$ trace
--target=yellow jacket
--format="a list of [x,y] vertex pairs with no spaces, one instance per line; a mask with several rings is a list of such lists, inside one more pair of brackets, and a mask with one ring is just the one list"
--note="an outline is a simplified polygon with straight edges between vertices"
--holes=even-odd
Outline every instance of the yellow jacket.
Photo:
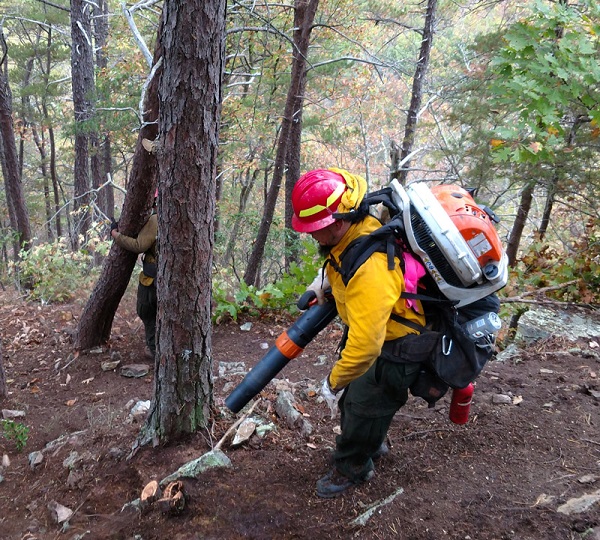
[[[157,215],[153,213],[140,231],[136,238],[131,237],[118,233],[114,239],[119,246],[127,250],[138,254],[143,253],[145,262],[150,263],[156,263],[156,243],[158,228]],[[139,281],[142,285],[149,286],[153,283],[154,279],[141,271],[139,277]]]
[[[390,315],[394,313],[421,325],[425,324],[424,317],[406,305],[406,300],[399,297],[405,289],[404,277],[397,257],[395,270],[388,270],[387,254],[376,252],[361,266],[346,287],[343,282],[342,277],[331,265],[327,265],[327,276],[331,285],[339,316],[349,329],[347,341],[329,376],[330,385],[335,390],[339,390],[366,372],[380,354],[384,341],[392,340],[416,331],[391,319]],[[360,236],[368,234],[381,226],[380,222],[369,215],[365,220],[351,225],[339,244],[332,248],[330,255],[338,264],[340,255],[351,242]]]

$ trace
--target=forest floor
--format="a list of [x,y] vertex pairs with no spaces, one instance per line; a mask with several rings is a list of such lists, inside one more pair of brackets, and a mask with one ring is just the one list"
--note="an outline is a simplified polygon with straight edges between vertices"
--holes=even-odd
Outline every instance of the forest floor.
[[[144,356],[143,329],[134,311],[135,293],[128,293],[117,312],[110,347],[73,358],[72,339],[83,304],[44,305],[26,303],[8,290],[0,292],[0,329],[9,396],[0,405],[2,411],[24,411],[14,421],[29,428],[25,449],[18,451],[15,437],[0,437],[0,540],[91,539],[345,539],[349,538],[426,540],[451,539],[474,540],[600,540],[600,335],[574,341],[556,337],[535,343],[510,360],[490,362],[478,380],[468,424],[454,425],[448,420],[449,395],[430,410],[422,399],[414,398],[397,414],[389,432],[390,454],[377,462],[375,478],[334,500],[318,499],[314,482],[328,470],[339,418],[331,419],[327,408],[313,391],[331,367],[341,330],[333,323],[278,374],[293,391],[301,417],[313,427],[307,438],[296,428],[290,428],[275,412],[276,386],[269,383],[253,413],[274,429],[235,448],[228,440],[221,446],[232,466],[210,469],[195,479],[182,479],[187,504],[180,515],[164,514],[155,504],[140,512],[130,506],[150,480],[161,480],[187,462],[209,452],[239,417],[227,411],[223,401],[242,375],[225,375],[226,363],[243,362],[248,370],[292,321],[280,315],[249,318],[214,327],[213,348],[215,415],[210,432],[205,431],[165,447],[144,447],[127,459],[143,421],[129,414],[134,403],[152,398],[153,370],[139,379],[122,376],[120,367],[103,372],[102,363],[120,358],[121,365],[150,363]],[[63,520],[63,506],[73,512],[67,520]]]

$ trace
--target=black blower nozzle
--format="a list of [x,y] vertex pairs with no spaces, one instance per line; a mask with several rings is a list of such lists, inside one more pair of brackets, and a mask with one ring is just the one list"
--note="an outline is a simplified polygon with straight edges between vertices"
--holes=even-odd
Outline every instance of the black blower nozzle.
[[[334,300],[330,299],[322,305],[315,304],[309,307],[294,323],[288,330],[283,332],[277,339],[274,345],[256,365],[253,369],[249,371],[242,381],[225,400],[225,404],[232,412],[237,413],[272,380],[283,367],[292,359],[298,356],[309,342],[335,318],[337,311]],[[309,305],[304,294],[297,304],[301,308]]]

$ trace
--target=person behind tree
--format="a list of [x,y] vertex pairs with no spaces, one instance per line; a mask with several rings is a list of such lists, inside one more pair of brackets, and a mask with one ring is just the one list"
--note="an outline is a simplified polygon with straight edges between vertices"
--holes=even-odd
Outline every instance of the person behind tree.
[[333,469],[317,482],[317,495],[324,498],[336,497],[355,485],[374,477],[374,461],[390,451],[384,441],[394,414],[408,401],[408,390],[418,377],[420,366],[419,362],[403,363],[387,361],[381,356],[384,344],[417,331],[391,319],[393,313],[421,326],[425,324],[421,303],[399,298],[406,289],[405,280],[398,258],[393,270],[388,269],[387,254],[378,252],[372,254],[345,286],[336,268],[346,247],[357,238],[370,233],[381,226],[379,220],[370,215],[366,204],[360,205],[368,188],[365,179],[340,168],[312,170],[300,177],[292,193],[293,216],[292,225],[297,232],[310,234],[318,243],[321,254],[327,257],[325,271],[308,287],[317,294],[319,302],[324,302],[323,291],[330,286],[339,315],[347,330],[338,359],[322,384],[321,393],[334,415],[338,406],[341,413],[341,434],[337,435]]
[[142,270],[139,275],[136,310],[138,315],[143,322],[145,330],[145,340],[147,348],[147,355],[154,358],[156,351],[156,328],[157,298],[155,281],[157,268],[157,240],[158,224],[156,211],[157,191],[154,198],[153,211],[148,220],[135,238],[124,235],[118,231],[118,222],[113,222],[111,229],[111,235],[117,245],[129,251],[139,254],[143,253],[142,261],[143,265]]

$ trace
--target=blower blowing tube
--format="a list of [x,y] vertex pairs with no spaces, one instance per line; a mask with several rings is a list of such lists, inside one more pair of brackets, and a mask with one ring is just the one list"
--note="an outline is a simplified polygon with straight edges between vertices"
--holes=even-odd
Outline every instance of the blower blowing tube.
[[264,356],[247,374],[242,381],[225,400],[225,404],[232,412],[237,413],[272,380],[275,376],[289,361],[298,356],[309,342],[335,318],[337,311],[334,300],[330,299],[320,306],[316,303],[310,305],[312,291],[308,291],[300,299],[297,304],[300,309],[307,309],[292,325],[278,337],[275,343]]

